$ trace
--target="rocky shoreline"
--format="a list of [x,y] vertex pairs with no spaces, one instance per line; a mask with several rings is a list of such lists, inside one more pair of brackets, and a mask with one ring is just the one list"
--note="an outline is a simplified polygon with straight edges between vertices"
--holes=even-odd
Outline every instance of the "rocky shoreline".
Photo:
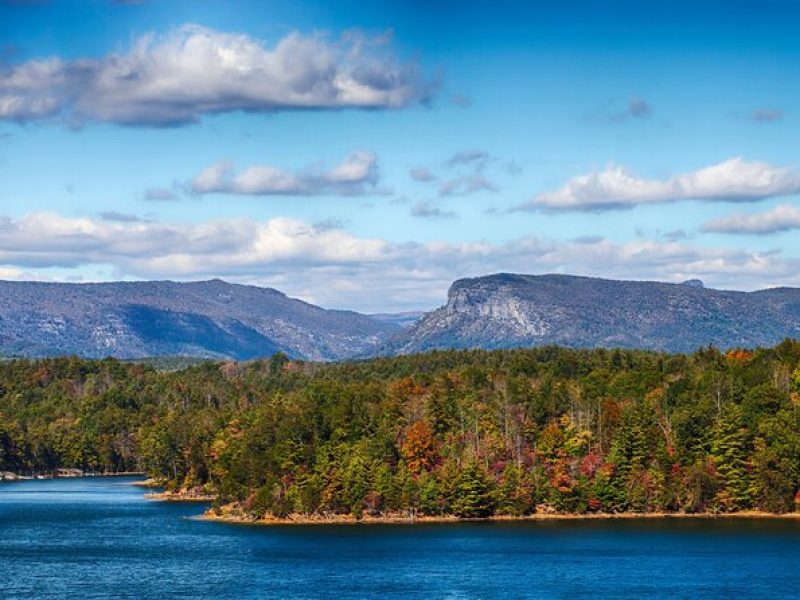
[[184,492],[174,491],[163,491],[159,492],[152,492],[145,494],[146,499],[170,502],[201,502],[205,503],[215,501],[215,495],[205,494],[200,492],[196,493],[188,494]]
[[[594,520],[667,519],[727,519],[731,518],[748,519],[771,519],[800,520],[800,512],[778,514],[761,511],[715,512],[692,513],[678,512],[660,512],[638,513],[633,512],[613,513],[561,513],[544,509],[539,512],[523,516],[497,515],[481,518],[462,518],[452,515],[433,516],[396,512],[373,515],[368,513],[358,517],[351,514],[290,514],[284,517],[269,516],[256,518],[242,510],[238,505],[228,504],[205,511],[198,519],[231,524],[268,526],[281,525],[327,525],[336,524],[347,525],[392,524],[404,525],[471,522],[514,522],[537,521]],[[217,497],[197,490],[181,490],[146,494],[147,499],[172,502],[213,502]],[[137,485],[158,486],[157,482],[150,480]]]
[[161,491],[153,491],[145,494],[145,499],[170,502],[211,502],[215,500],[217,496],[204,492],[202,488],[171,490],[164,489],[164,481],[152,478],[141,481],[133,482],[134,486],[152,489],[158,489]]
[[498,515],[482,518],[461,518],[454,516],[435,516],[385,515],[356,517],[352,515],[289,515],[285,517],[268,517],[255,519],[244,515],[209,510],[198,519],[231,524],[267,526],[284,525],[351,525],[392,524],[405,525],[473,522],[525,522],[548,521],[611,520],[657,519],[734,519],[775,519],[800,520],[800,513],[788,513],[780,514],[757,511],[746,511],[727,513],[677,513],[669,512],[647,513],[538,513],[522,516]]
[[24,474],[7,471],[0,471],[0,482],[7,481],[48,480],[62,478],[106,477],[143,476],[144,472],[102,472],[84,471],[80,469],[70,468],[61,468],[50,472]]

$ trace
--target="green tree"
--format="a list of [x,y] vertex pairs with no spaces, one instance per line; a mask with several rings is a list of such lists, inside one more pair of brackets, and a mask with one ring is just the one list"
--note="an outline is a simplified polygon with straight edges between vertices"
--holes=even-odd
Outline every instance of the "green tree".
[[715,464],[721,486],[717,494],[717,501],[721,509],[725,511],[738,510],[749,506],[751,502],[752,488],[752,482],[749,472],[747,445],[747,431],[742,424],[737,406],[730,406],[718,420],[711,433],[711,456]]
[[452,513],[461,518],[479,518],[491,516],[494,512],[493,487],[485,473],[478,463],[473,461],[463,467],[455,487],[452,503]]

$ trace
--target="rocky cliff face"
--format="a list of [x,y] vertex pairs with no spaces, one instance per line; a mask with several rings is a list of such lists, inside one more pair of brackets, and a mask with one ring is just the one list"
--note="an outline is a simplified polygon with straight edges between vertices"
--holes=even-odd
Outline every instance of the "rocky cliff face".
[[176,355],[216,358],[250,359],[282,351],[293,357],[316,360],[336,360],[372,351],[400,328],[397,324],[378,321],[354,312],[328,310],[288,297],[273,289],[229,284],[219,280],[192,283],[152,282],[77,284],[21,282],[0,282],[0,354],[8,356],[47,356],[71,354],[87,357],[137,358],[151,356]]
[[456,281],[449,290],[447,303],[393,338],[380,352],[390,354],[450,348],[505,348],[555,344],[576,347],[610,347],[643,348],[671,351],[692,351],[702,346],[712,344],[723,347],[772,345],[787,337],[800,337],[800,289],[780,288],[749,293],[706,289],[696,279],[682,284],[622,281],[560,275],[539,276],[500,274]]

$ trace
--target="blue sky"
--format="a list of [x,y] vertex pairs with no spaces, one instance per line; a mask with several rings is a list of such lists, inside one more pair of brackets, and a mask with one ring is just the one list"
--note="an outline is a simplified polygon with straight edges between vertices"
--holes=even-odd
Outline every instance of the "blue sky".
[[800,159],[797,155],[800,41],[796,35],[800,6],[789,2],[387,2],[56,1],[0,3],[0,278],[80,281],[165,278],[187,280],[215,277],[273,287],[324,306],[383,312],[439,306],[452,279],[501,271],[560,272],[620,278],[678,281],[696,277],[715,287],[744,290],[800,283]]

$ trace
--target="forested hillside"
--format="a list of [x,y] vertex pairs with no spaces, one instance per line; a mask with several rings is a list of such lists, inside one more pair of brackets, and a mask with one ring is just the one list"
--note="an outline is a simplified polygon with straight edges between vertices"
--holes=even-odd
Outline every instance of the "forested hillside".
[[0,362],[0,471],[31,472],[66,467],[105,471],[143,469],[175,489],[201,488],[254,517],[294,513],[452,515],[470,517],[550,511],[569,512],[795,510],[800,486],[800,343],[787,341],[772,349],[723,353],[711,347],[688,356],[639,351],[575,350],[551,347],[527,350],[443,352],[349,363],[319,364],[291,361],[282,355],[251,363],[206,363],[175,372],[157,372],[152,367],[109,360],[54,359]]

